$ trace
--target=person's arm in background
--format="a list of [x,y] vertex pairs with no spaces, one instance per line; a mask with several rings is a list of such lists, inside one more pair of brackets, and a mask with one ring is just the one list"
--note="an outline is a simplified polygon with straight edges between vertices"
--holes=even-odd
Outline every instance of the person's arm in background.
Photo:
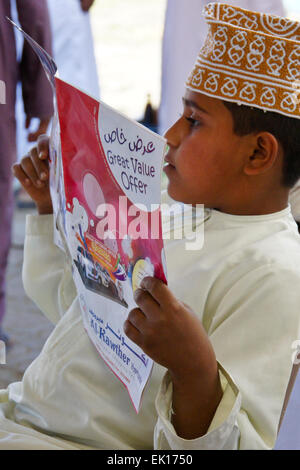
[[87,12],[93,4],[94,2],[94,0],[80,0],[82,10],[85,12]]
[[[38,136],[45,133],[47,130],[50,119],[53,113],[53,97],[52,90],[38,57],[26,40],[24,42],[22,57],[20,65],[20,77],[22,84],[22,90],[26,122],[25,127],[29,128],[31,119],[35,117],[41,119],[37,130],[28,136],[28,140],[32,142],[37,140]],[[51,55],[52,54],[51,41],[51,29],[46,0],[27,0],[25,4],[23,0],[17,0],[17,6],[19,21],[22,28],[28,34],[42,47]]]

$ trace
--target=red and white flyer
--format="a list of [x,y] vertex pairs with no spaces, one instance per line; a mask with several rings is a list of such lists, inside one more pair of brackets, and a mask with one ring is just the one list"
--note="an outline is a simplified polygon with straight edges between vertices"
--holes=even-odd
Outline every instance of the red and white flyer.
[[159,136],[59,79],[55,79],[59,120],[66,209],[64,213],[63,222],[67,243],[73,262],[73,274],[79,297],[85,329],[103,359],[128,390],[135,409],[139,409],[142,393],[152,369],[152,360],[124,334],[123,325],[131,309],[137,307],[132,295],[145,275],[154,276],[166,282],[160,212],[161,172],[165,141]]
[[85,330],[102,359],[126,388],[136,411],[140,408],[142,394],[151,373],[153,362],[142,350],[124,334],[123,325],[131,309],[137,307],[132,294],[145,276],[154,276],[166,283],[166,275],[160,207],[161,189],[161,173],[166,142],[163,138],[57,77],[53,60],[25,34],[26,39],[30,42],[39,56],[53,87],[56,113],[53,120],[50,145],[50,186],[54,210],[55,240],[72,260],[73,277],[77,289]]

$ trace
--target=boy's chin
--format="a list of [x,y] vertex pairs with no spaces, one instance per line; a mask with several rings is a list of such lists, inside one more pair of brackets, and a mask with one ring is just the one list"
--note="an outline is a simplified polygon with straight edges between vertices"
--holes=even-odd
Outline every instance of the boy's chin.
[[209,205],[204,202],[200,201],[195,201],[188,195],[181,194],[180,192],[169,183],[168,187],[167,188],[167,192],[169,196],[172,200],[186,204],[198,205],[202,205],[208,208],[210,207]]
[[185,202],[180,199],[180,196],[176,190],[176,187],[175,190],[169,182],[167,189],[167,192],[170,198],[174,200],[174,201]]

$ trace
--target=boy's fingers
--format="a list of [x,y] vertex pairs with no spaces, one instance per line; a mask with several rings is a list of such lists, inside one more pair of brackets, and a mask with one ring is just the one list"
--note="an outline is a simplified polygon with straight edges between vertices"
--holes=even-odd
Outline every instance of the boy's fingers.
[[41,160],[45,160],[49,158],[49,136],[46,134],[42,134],[38,136],[37,141],[37,149],[38,155]]
[[165,284],[160,280],[156,278],[152,277],[145,277],[142,281],[140,287],[148,291],[151,295],[159,304],[167,307],[169,306],[178,304],[177,300]]
[[12,169],[14,176],[18,179],[22,186],[27,187],[31,185],[30,180],[24,172],[20,165],[21,164],[14,164],[12,167]]
[[38,153],[37,148],[33,148],[30,152],[30,156],[34,167],[38,176],[38,177],[41,181],[45,181],[48,180],[49,171],[48,170],[48,164],[45,160],[41,160],[39,157]]
[[125,333],[128,337],[130,339],[136,344],[139,345],[140,340],[141,336],[139,331],[128,319],[124,322],[123,329]]
[[145,323],[145,318],[146,318],[143,312],[138,308],[133,308],[129,313],[127,320],[129,322],[140,332],[142,331],[144,323]]
[[40,180],[35,168],[33,165],[32,158],[31,160],[30,156],[25,156],[21,161],[21,167],[24,172],[36,188],[40,188],[44,186],[44,183]]
[[135,291],[134,295],[134,299],[137,304],[147,317],[152,317],[158,312],[159,306],[159,305],[155,298],[147,291],[139,288]]

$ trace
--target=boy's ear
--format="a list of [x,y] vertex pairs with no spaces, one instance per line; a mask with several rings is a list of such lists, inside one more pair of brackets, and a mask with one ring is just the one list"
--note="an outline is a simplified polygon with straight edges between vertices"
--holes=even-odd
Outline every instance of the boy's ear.
[[249,175],[249,176],[263,173],[269,170],[274,164],[277,159],[279,150],[279,145],[278,141],[272,133],[266,132],[260,132],[254,136],[255,141],[252,144],[252,153],[248,157],[244,169],[245,174]]

